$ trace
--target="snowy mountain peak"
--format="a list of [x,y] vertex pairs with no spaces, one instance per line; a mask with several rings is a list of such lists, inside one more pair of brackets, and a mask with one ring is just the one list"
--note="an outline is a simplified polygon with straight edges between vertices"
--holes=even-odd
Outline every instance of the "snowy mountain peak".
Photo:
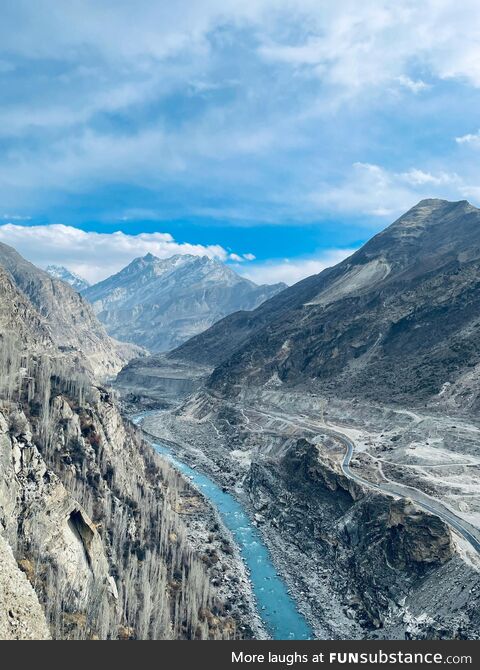
[[67,269],[66,267],[57,265],[50,265],[46,268],[46,272],[51,276],[57,279],[59,279],[69,284],[78,292],[84,290],[90,286],[89,282],[84,279],[75,273]]

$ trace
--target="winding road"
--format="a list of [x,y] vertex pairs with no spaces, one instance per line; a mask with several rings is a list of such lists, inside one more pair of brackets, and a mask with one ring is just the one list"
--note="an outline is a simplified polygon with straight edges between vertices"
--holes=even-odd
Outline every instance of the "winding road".
[[361,484],[374,489],[380,490],[386,493],[413,500],[418,506],[437,516],[450,526],[456,530],[460,535],[466,539],[475,550],[480,554],[480,531],[470,524],[454,514],[440,502],[433,499],[417,489],[401,484],[391,482],[385,483],[373,483],[352,472],[350,465],[351,460],[354,454],[354,445],[350,438],[335,431],[328,432],[344,445],[346,450],[341,466],[343,473],[351,479]]
[[273,412],[266,412],[256,409],[255,412],[316,433],[323,432],[329,434],[340,442],[345,448],[345,453],[341,465],[342,472],[349,478],[364,486],[392,495],[412,500],[421,508],[439,517],[465,539],[466,539],[476,552],[480,554],[480,530],[455,514],[441,502],[432,498],[418,489],[406,485],[393,482],[379,483],[374,483],[353,472],[350,466],[351,461],[354,455],[354,442],[346,435],[323,425],[322,426],[292,418],[288,419],[285,415],[279,415]]

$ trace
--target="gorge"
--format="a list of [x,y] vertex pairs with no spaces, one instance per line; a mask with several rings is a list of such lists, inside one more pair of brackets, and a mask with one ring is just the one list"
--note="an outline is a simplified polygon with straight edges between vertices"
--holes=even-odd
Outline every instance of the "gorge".
[[[234,540],[247,567],[247,574],[252,586],[258,612],[270,636],[274,639],[311,639],[313,634],[309,626],[298,611],[294,600],[288,593],[284,583],[277,573],[259,532],[236,498],[218,485],[207,476],[178,459],[167,445],[152,441],[152,445],[157,452],[165,457],[179,472],[188,477],[220,514],[221,520],[232,534]],[[132,419],[137,424],[141,424],[146,415],[142,414]],[[151,411],[148,416],[154,416]]]
[[[477,637],[479,472],[476,405],[477,264],[480,246],[479,210],[465,202],[424,200],[344,262],[285,290],[253,311],[233,314],[168,354],[131,362],[119,375],[117,383],[125,402],[162,408],[145,419],[145,429],[161,441],[176,445],[176,455],[212,476],[221,485],[232,489],[255,519],[277,567],[320,638],[425,638]],[[347,445],[356,445],[349,455]]]

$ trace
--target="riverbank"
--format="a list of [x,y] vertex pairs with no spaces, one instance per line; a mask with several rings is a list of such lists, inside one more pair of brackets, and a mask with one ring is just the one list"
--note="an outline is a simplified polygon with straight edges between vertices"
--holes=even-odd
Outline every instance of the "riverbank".
[[[154,448],[168,459],[180,472],[188,477],[210,503],[214,504],[224,525],[233,536],[234,545],[238,547],[241,560],[246,564],[246,571],[250,579],[256,601],[263,621],[269,634],[275,639],[311,639],[314,631],[299,610],[296,603],[290,594],[283,579],[279,577],[269,551],[265,545],[257,524],[246,512],[244,507],[236,497],[227,492],[224,485],[205,475],[185,452],[186,459],[193,467],[179,459],[179,447],[175,448],[170,439],[169,444],[153,442]],[[148,413],[144,421],[156,416],[156,413]],[[149,430],[147,434],[151,441],[157,439]]]
[[[476,639],[478,626],[475,603],[478,584],[478,560],[466,545],[452,538],[449,529],[434,516],[405,501],[399,501],[376,490],[357,491],[339,467],[346,450],[321,429],[318,420],[326,409],[317,395],[266,389],[245,389],[239,397],[227,400],[206,391],[170,400],[167,407],[160,389],[146,395],[143,386],[136,387],[133,380],[124,402],[134,399],[137,406],[145,399],[164,409],[149,416],[144,426],[163,442],[168,442],[178,456],[207,474],[239,499],[260,531],[278,573],[282,576],[300,609],[320,639],[455,639],[470,635]],[[341,426],[354,426],[362,466],[373,467],[366,455],[371,451],[393,468],[390,455],[411,445],[433,424],[431,419],[424,426],[415,413],[330,399],[328,407],[328,422]],[[466,456],[475,447],[471,439],[464,443]],[[462,440],[471,433],[462,429]]]
[[[177,510],[181,515],[188,534],[190,544],[193,550],[209,562],[213,577],[212,581],[220,598],[226,602],[231,615],[237,622],[239,639],[269,639],[270,636],[259,614],[247,571],[231,532],[225,526],[215,508],[194,484],[188,476],[184,476],[187,494],[182,500],[182,509]],[[141,426],[144,413],[131,417],[126,417],[136,425],[154,449],[152,441],[153,437],[144,431]],[[160,450],[156,449],[157,453],[164,456]]]
[[[230,492],[246,511],[251,523],[258,531],[268,550],[269,555],[275,570],[285,584],[290,597],[295,603],[295,607],[307,623],[314,639],[331,639],[338,636],[334,631],[340,629],[345,631],[345,638],[352,636],[353,622],[348,621],[348,627],[343,627],[332,607],[331,594],[325,591],[325,584],[316,579],[316,595],[312,598],[308,584],[314,571],[318,571],[318,566],[307,566],[306,556],[292,546],[291,551],[285,551],[285,547],[279,545],[279,534],[269,525],[263,525],[261,516],[256,510],[242,485],[243,476],[250,464],[239,456],[238,469],[233,471],[231,461],[224,458],[224,446],[220,444],[213,444],[216,434],[214,425],[204,424],[197,426],[194,439],[188,427],[182,431],[183,422],[166,410],[147,410],[142,427],[150,440],[158,440],[169,446],[172,451],[179,460],[189,463],[195,470],[204,473],[220,487]],[[336,627],[332,628],[328,623],[331,618],[336,621]],[[199,448],[199,444],[204,446],[207,441],[210,449]],[[211,459],[206,453],[212,453]]]

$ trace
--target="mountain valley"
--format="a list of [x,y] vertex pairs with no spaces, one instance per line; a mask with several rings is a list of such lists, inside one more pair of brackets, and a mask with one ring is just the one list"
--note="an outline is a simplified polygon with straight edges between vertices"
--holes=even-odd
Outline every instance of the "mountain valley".
[[178,456],[204,470],[239,497],[257,523],[277,565],[319,638],[475,638],[479,637],[480,559],[480,425],[477,414],[476,305],[480,236],[480,211],[465,202],[423,201],[349,259],[280,293],[252,312],[232,314],[167,355],[133,361],[120,373],[117,383],[125,402],[155,408],[144,420],[145,431],[174,445]]
[[[326,666],[480,666],[480,305],[480,2],[445,0],[382,2],[287,0],[166,2],[6,0],[0,8],[0,641],[154,642],[159,665],[220,670],[241,664],[293,669]],[[109,645],[109,664],[136,664],[139,645]],[[49,644],[49,665],[62,647]]]
[[[478,418],[477,280],[480,257],[480,211],[465,202],[427,201],[420,203],[345,261],[278,293],[251,311],[237,311],[169,352],[146,355],[145,350],[110,339],[83,297],[65,282],[37,269],[8,247],[0,246],[0,552],[0,604],[12,616],[0,618],[0,635],[5,638],[104,639],[232,639],[286,635],[277,611],[289,612],[287,634],[329,639],[476,639],[480,637],[480,422]],[[135,266],[159,268],[155,258],[133,262]],[[265,562],[259,574],[251,546]]]

